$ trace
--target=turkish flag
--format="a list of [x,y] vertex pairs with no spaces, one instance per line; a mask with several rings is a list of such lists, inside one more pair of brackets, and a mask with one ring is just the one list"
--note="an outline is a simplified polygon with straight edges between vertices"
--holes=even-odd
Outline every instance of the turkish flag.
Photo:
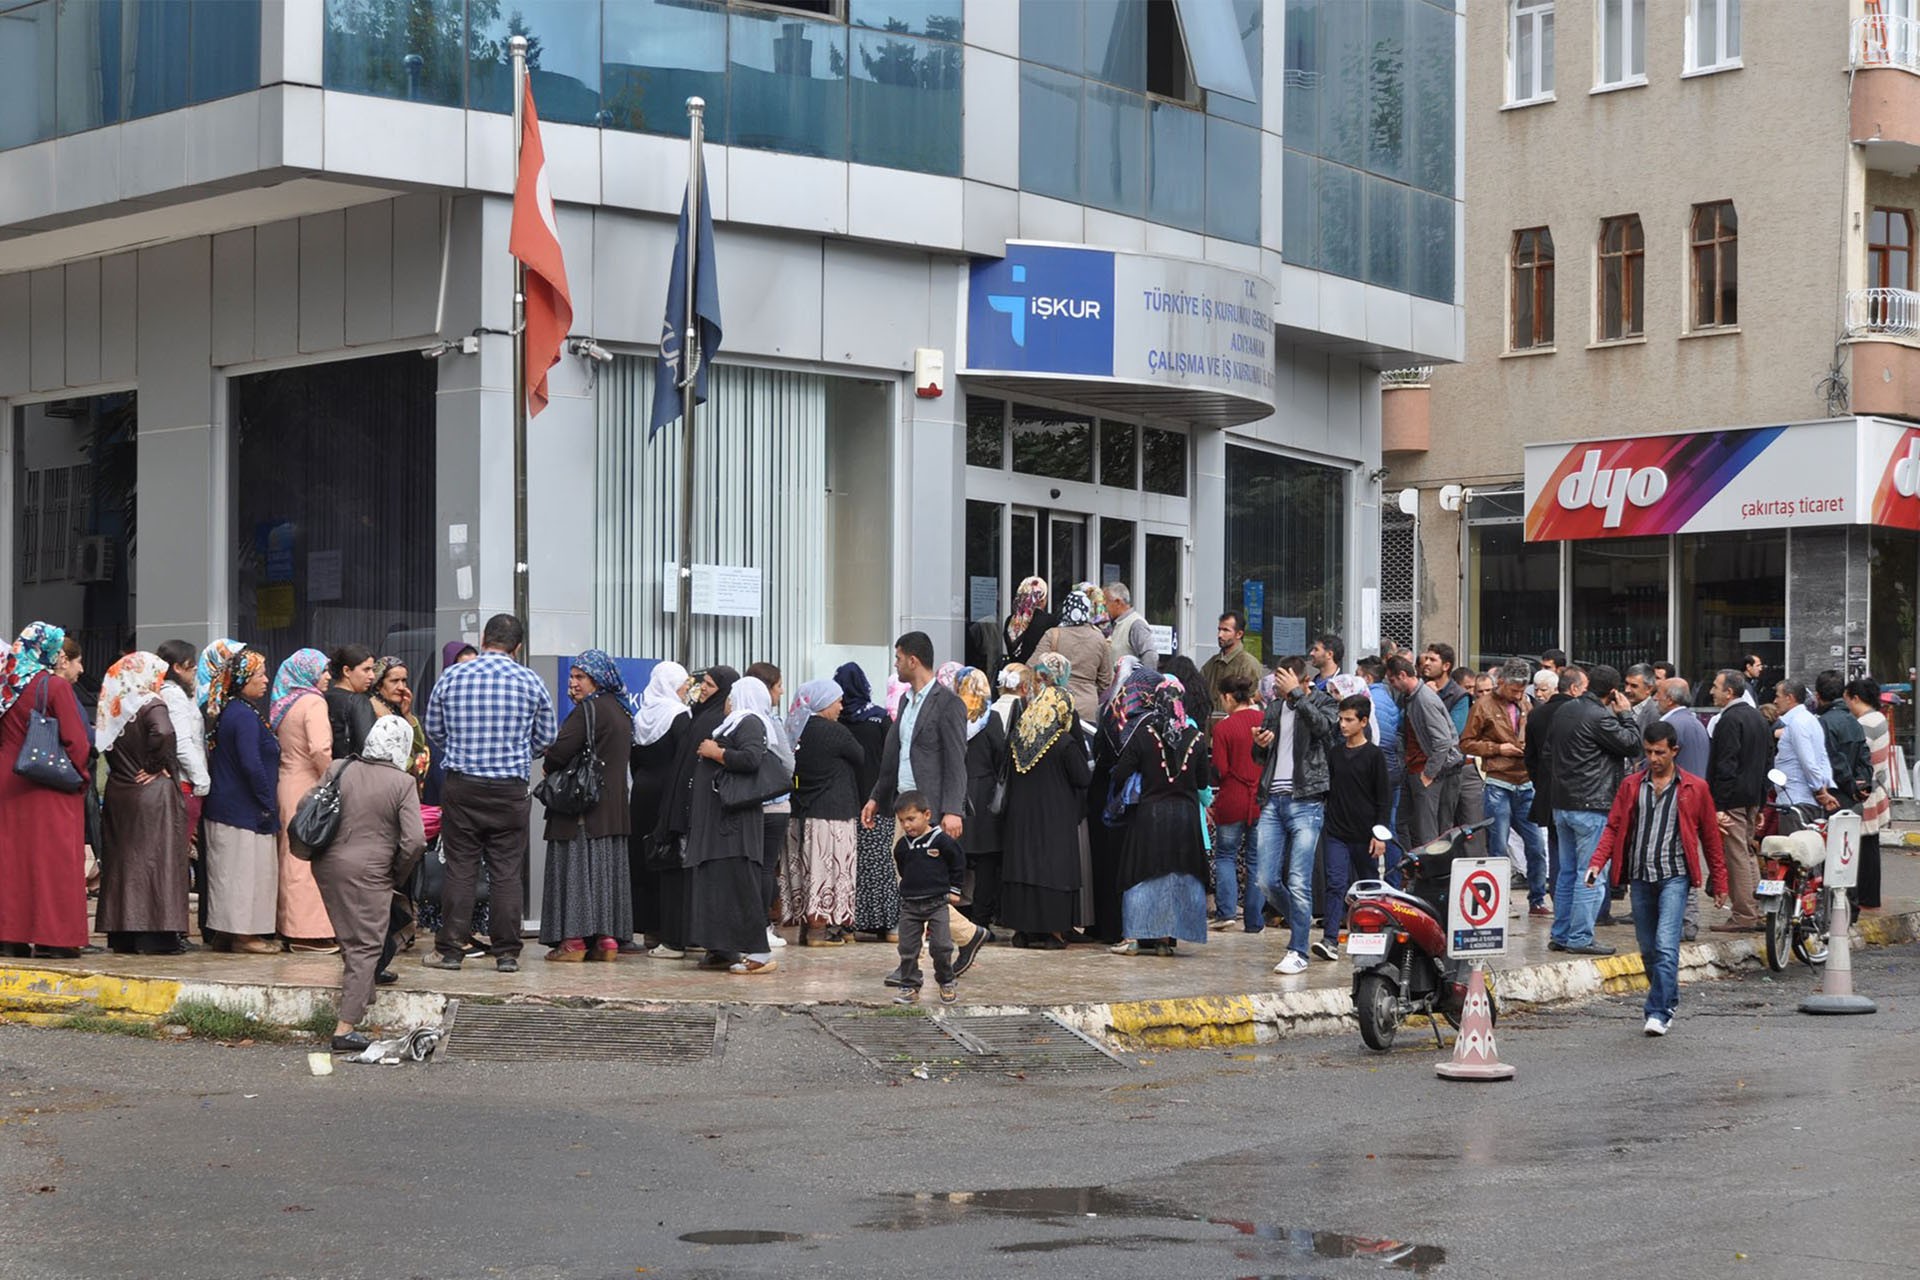
[[524,344],[530,416],[536,416],[548,404],[547,371],[559,361],[573,314],[530,80],[526,85],[518,173],[510,235],[510,252],[526,267]]

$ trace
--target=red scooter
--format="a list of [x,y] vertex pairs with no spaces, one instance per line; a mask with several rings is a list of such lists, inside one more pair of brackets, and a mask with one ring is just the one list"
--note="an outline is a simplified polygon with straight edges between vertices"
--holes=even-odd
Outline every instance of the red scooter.
[[1786,775],[1777,769],[1768,772],[1777,796],[1770,812],[1774,832],[1762,836],[1759,853],[1760,875],[1754,894],[1764,913],[1765,960],[1774,973],[1785,970],[1789,953],[1811,967],[1827,960],[1830,917],[1829,897],[1824,888],[1827,816],[1818,805],[1790,805],[1783,800]]
[[1400,862],[1405,891],[1381,879],[1360,880],[1346,893],[1348,927],[1347,950],[1354,965],[1352,996],[1364,1043],[1376,1052],[1389,1050],[1399,1027],[1411,1015],[1437,1013],[1458,1028],[1470,978],[1471,962],[1447,959],[1446,933],[1447,905],[1453,863],[1458,857],[1478,857],[1485,840],[1472,838],[1491,825],[1491,819],[1450,829]]

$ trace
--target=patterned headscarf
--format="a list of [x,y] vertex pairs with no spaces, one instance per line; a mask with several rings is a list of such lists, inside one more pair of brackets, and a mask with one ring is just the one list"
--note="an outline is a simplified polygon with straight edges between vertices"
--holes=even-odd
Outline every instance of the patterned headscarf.
[[986,674],[979,669],[969,666],[962,669],[957,680],[957,692],[966,708],[969,718],[966,737],[970,740],[985,728],[992,713],[992,689]]
[[654,668],[633,720],[634,743],[638,745],[650,745],[665,736],[676,719],[691,712],[681,693],[690,678],[686,668],[674,661],[661,661]]
[[7,654],[0,658],[0,716],[9,710],[29,682],[43,671],[51,670],[62,649],[65,639],[65,630],[52,624],[36,621],[23,630]]
[[1033,576],[1025,579],[1020,583],[1015,596],[1011,615],[1006,628],[1007,634],[1016,641],[1024,634],[1035,611],[1045,608],[1048,600],[1048,586],[1043,578]]
[[1094,618],[1093,602],[1085,589],[1086,584],[1081,584],[1068,593],[1061,602],[1058,614],[1060,625],[1070,628],[1090,625]]
[[589,648],[572,659],[571,667],[586,674],[600,692],[612,695],[626,707],[630,715],[638,715],[639,702],[628,690],[623,676],[609,655],[603,649]]
[[1067,687],[1071,677],[1072,663],[1064,654],[1054,652],[1043,655],[1032,664],[1037,686],[1063,689]]
[[1152,693],[1152,707],[1154,712],[1155,730],[1168,754],[1183,753],[1198,730],[1189,720],[1185,703],[1185,686],[1172,675],[1158,678]]
[[935,679],[937,683],[958,694],[957,680],[959,676],[965,669],[965,665],[957,661],[949,661],[942,664],[935,672]]
[[216,743],[220,718],[228,704],[238,701],[244,702],[242,691],[253,678],[266,670],[266,657],[255,650],[242,650],[208,670],[207,653],[203,653],[201,661],[201,675],[198,687],[204,698],[204,706],[207,719],[206,746],[210,752]]
[[412,762],[414,741],[413,729],[404,719],[396,715],[387,715],[378,718],[368,732],[360,752],[361,759],[390,764],[406,772]]
[[870,683],[862,668],[850,661],[837,669],[833,678],[843,692],[842,723],[885,723],[886,711],[872,702]]
[[1075,585],[1073,589],[1076,594],[1083,594],[1088,600],[1091,612],[1091,622],[1105,633],[1110,632],[1112,624],[1108,612],[1103,589],[1094,583],[1084,581]]
[[170,672],[170,666],[157,655],[149,652],[137,651],[123,657],[109,668],[102,685],[96,717],[96,746],[103,753],[110,749],[127,725],[148,704],[157,700]]
[[885,707],[889,717],[897,718],[901,699],[912,691],[912,686],[895,675],[889,677],[885,694]]
[[288,712],[299,699],[306,696],[319,696],[317,684],[327,668],[328,660],[321,651],[304,647],[283,661],[273,682],[271,692],[270,725],[277,730]]
[[1023,774],[1029,772],[1061,738],[1076,726],[1077,719],[1072,701],[1059,688],[1044,684],[1036,692],[1021,715],[1009,744],[1011,759],[1016,771]]
[[1141,722],[1154,708],[1156,692],[1164,679],[1157,672],[1137,665],[1123,683],[1116,687],[1105,711],[1105,724],[1110,740],[1117,746],[1124,746]]
[[[244,651],[244,642],[236,639],[224,638],[215,641],[200,652],[196,668],[195,699],[201,710],[211,717],[217,718],[220,708],[215,702],[216,687],[221,681],[223,673],[232,674],[225,669]],[[222,704],[227,692],[223,688],[220,692]]]
[[837,681],[832,679],[820,679],[803,683],[797,693],[786,721],[787,734],[792,744],[797,748],[803,731],[809,719],[837,702],[845,702],[843,690]]
[[1340,674],[1327,679],[1326,691],[1336,702],[1347,697],[1368,693],[1366,681],[1357,675],[1347,674]]

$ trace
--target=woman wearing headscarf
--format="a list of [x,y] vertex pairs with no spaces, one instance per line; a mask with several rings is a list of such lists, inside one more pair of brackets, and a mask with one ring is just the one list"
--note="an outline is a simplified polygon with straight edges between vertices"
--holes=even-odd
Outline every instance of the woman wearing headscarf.
[[752,775],[758,772],[774,733],[770,691],[760,679],[746,676],[734,684],[727,700],[727,714],[696,747],[697,762],[693,775],[686,859],[692,880],[688,935],[690,943],[708,951],[703,967],[725,967],[737,975],[768,973],[776,967],[767,940],[767,911],[761,874],[764,815],[759,803],[729,810],[723,805],[718,787],[721,772]]
[[275,954],[278,871],[276,836],[279,826],[277,790],[280,746],[268,723],[264,700],[268,688],[266,658],[233,640],[222,640],[207,648],[200,657],[197,689],[205,712],[211,783],[203,813],[204,893],[211,897],[201,932],[213,948],[253,954]]
[[1075,923],[1083,883],[1079,854],[1084,795],[1090,781],[1090,763],[1073,704],[1064,690],[1072,674],[1068,660],[1056,653],[1042,657],[1034,664],[1036,691],[1023,710],[1009,740],[1009,783],[1003,834],[1000,918],[1015,931],[1013,945],[1062,950]]
[[[763,851],[762,872],[767,920],[767,945],[776,949],[788,944],[775,925],[779,918],[779,870],[785,853],[792,809],[791,794],[788,790],[763,802]],[[794,776],[795,756],[780,709],[785,699],[783,677],[777,665],[764,661],[750,664],[747,676],[760,680],[770,692],[771,712],[767,720],[768,747],[782,762],[789,781]]]
[[[899,923],[898,872],[893,858],[894,828],[892,813],[878,812],[871,828],[856,824],[856,877],[853,931],[886,940]],[[834,678],[843,695],[840,723],[848,729],[862,749],[866,760],[857,777],[857,795],[869,796],[878,778],[889,722],[886,711],[871,701],[871,685],[860,666],[848,662],[836,670]]]
[[430,745],[420,721],[411,711],[413,699],[410,670],[402,659],[389,655],[376,657],[374,672],[367,698],[375,718],[392,715],[406,721],[415,735],[408,771],[420,784],[424,782],[430,763]]
[[175,733],[179,767],[175,775],[183,795],[189,844],[196,838],[204,799],[210,787],[204,718],[197,704],[197,652],[189,642],[175,639],[162,642],[154,652],[168,665],[168,676],[160,691]]
[[1101,714],[1100,730],[1095,740],[1091,784],[1087,792],[1086,817],[1090,852],[1089,865],[1093,903],[1093,934],[1099,941],[1112,945],[1125,938],[1119,870],[1122,850],[1138,799],[1115,768],[1125,747],[1152,710],[1154,692],[1163,676],[1142,668],[1130,656],[1120,664],[1129,667],[1124,682],[1116,684]]
[[22,751],[32,715],[37,711],[56,720],[61,748],[83,778],[90,779],[88,730],[72,682],[55,676],[65,645],[64,630],[42,621],[29,625],[0,660],[0,860],[0,954],[77,956],[88,939],[85,856],[85,789],[67,793],[38,785],[12,770]]
[[286,827],[302,799],[319,784],[334,759],[334,735],[323,693],[328,677],[328,659],[320,651],[304,647],[282,662],[272,686],[269,720],[281,749],[277,792],[279,808],[277,928],[289,951],[306,954],[332,954],[338,951],[332,927],[308,862],[293,855]]
[[[634,708],[622,676],[607,652],[593,647],[572,659],[567,691],[574,704],[543,759],[549,774],[569,766],[591,747],[601,765],[599,802],[587,813],[573,817],[547,810],[545,835],[547,841],[540,937],[550,948],[547,961],[613,961],[619,956],[619,943],[633,937],[632,896],[628,859],[631,824],[627,780]],[[593,714],[590,743],[587,715]]]
[[634,931],[643,942],[631,937],[620,939],[623,954],[643,954],[659,940],[661,923],[660,871],[651,858],[664,797],[674,762],[686,741],[690,719],[689,709],[681,693],[690,678],[684,666],[665,660],[654,667],[633,719],[633,738],[629,755],[631,782],[630,810],[629,873]]
[[866,764],[866,752],[841,720],[845,696],[836,680],[821,679],[801,685],[787,722],[788,737],[794,743],[796,782],[782,873],[784,920],[799,925],[802,946],[840,946],[852,930],[857,877],[857,816],[862,802],[857,783]]
[[1037,655],[1057,654],[1068,659],[1072,672],[1069,691],[1077,715],[1090,727],[1097,723],[1100,704],[1114,681],[1114,658],[1105,638],[1094,624],[1094,610],[1091,584],[1081,582],[1061,602],[1058,624],[1049,631],[1038,647]]
[[681,736],[661,795],[660,814],[653,833],[654,860],[659,866],[659,941],[649,954],[656,959],[683,959],[689,944],[692,880],[687,845],[692,828],[699,746],[709,737],[727,713],[728,698],[740,675],[731,667],[715,666],[702,673],[695,689],[699,696],[685,731],[675,730]]
[[102,824],[102,877],[96,927],[107,934],[111,950],[121,954],[176,954],[185,949],[181,938],[188,928],[189,853],[184,800],[172,776],[179,768],[175,733],[162,692],[170,666],[155,653],[136,651],[122,658],[107,671],[97,712],[96,740],[109,765]]
[[339,777],[340,815],[335,838],[311,863],[313,876],[339,939],[343,966],[340,1002],[331,1045],[336,1052],[356,1052],[368,1048],[369,1038],[355,1030],[370,1004],[390,923],[390,908],[396,887],[410,877],[426,843],[416,781],[409,770],[413,757],[412,728],[398,716],[380,717],[368,731],[358,756],[343,763]]
[[1054,625],[1054,616],[1047,611],[1049,589],[1044,578],[1035,576],[1024,579],[1016,590],[1012,608],[1003,630],[1005,661],[1011,663],[1030,664],[1045,636]]
[[1126,940],[1111,948],[1115,954],[1134,955],[1150,952],[1171,956],[1178,939],[1201,943],[1207,940],[1206,883],[1209,861],[1203,838],[1199,791],[1207,779],[1207,739],[1188,715],[1183,685],[1171,677],[1162,677],[1153,690],[1151,708],[1128,739],[1113,769],[1116,779],[1140,778],[1139,801],[1122,843],[1119,868]]
[[966,879],[969,886],[962,909],[976,925],[989,929],[998,909],[1003,819],[992,811],[992,798],[1006,765],[1007,735],[1002,718],[995,714],[990,683],[984,672],[968,665],[955,673],[953,686],[967,712],[967,752],[968,796],[972,808],[965,818]]

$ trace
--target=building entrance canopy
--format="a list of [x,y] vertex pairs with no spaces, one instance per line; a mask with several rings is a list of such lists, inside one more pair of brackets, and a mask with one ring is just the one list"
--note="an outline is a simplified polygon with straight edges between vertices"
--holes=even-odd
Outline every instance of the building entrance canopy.
[[1526,538],[1530,541],[1567,541],[1674,534],[1860,524],[1920,530],[1920,426],[1880,418],[1850,417],[1793,424],[1526,446],[1525,455]]
[[1232,426],[1269,417],[1274,407],[1273,284],[1262,276],[1187,259],[1123,251],[1011,241],[1003,259],[976,261],[970,270],[963,374],[976,386],[997,386],[1015,394],[1041,395],[1116,414],[1172,418],[1205,425]]

